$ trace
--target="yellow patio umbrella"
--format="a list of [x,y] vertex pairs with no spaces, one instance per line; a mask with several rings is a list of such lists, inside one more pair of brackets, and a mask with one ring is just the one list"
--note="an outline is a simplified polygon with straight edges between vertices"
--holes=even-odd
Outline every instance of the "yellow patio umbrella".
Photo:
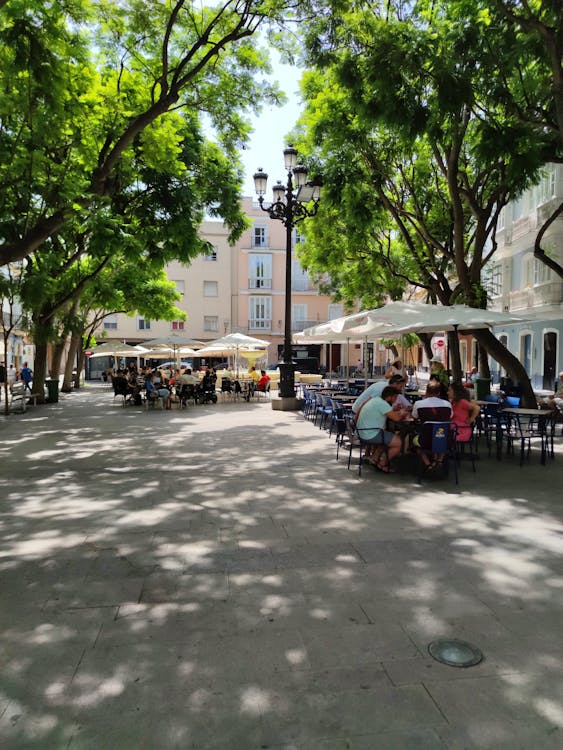
[[239,356],[244,358],[248,360],[248,367],[254,367],[257,360],[266,357],[267,352],[263,350],[249,350],[247,351],[243,350],[239,350]]

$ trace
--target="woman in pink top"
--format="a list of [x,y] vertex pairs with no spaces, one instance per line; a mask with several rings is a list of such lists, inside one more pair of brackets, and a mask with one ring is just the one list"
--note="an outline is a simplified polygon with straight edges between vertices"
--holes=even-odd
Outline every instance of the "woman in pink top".
[[480,412],[479,405],[469,400],[471,399],[468,391],[462,384],[450,384],[448,391],[448,397],[452,405],[453,415],[452,413],[451,424],[457,426],[457,441],[462,442],[470,441],[472,430],[471,426]]

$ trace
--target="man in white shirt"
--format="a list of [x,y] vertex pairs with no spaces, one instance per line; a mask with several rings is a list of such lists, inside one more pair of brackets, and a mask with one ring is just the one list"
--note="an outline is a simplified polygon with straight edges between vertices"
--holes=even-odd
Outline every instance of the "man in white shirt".
[[[441,389],[440,383],[436,381],[430,381],[427,386],[425,398],[415,402],[412,413],[414,418],[430,419],[436,421],[446,421],[450,419],[452,415],[452,407],[450,402],[439,397]],[[419,414],[420,410],[429,410],[425,413]],[[430,412],[434,412],[434,416],[428,416]]]
[[198,379],[192,374],[192,370],[190,368],[186,368],[186,369],[180,376],[178,380],[178,384],[192,384],[194,385],[198,383]]

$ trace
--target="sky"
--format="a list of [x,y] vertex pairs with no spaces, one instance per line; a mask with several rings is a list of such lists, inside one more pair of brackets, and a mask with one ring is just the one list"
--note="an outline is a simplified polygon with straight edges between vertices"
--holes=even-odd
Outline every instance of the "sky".
[[245,168],[245,178],[242,191],[245,196],[255,197],[253,175],[260,166],[268,175],[268,195],[271,196],[271,189],[277,180],[285,181],[286,177],[284,166],[283,151],[287,144],[286,135],[294,126],[301,112],[301,105],[299,97],[299,80],[303,72],[298,68],[282,64],[275,60],[275,53],[272,49],[273,72],[269,79],[277,81],[287,97],[287,103],[282,107],[264,107],[260,114],[252,117],[251,122],[254,131],[250,138],[247,148],[240,154]]

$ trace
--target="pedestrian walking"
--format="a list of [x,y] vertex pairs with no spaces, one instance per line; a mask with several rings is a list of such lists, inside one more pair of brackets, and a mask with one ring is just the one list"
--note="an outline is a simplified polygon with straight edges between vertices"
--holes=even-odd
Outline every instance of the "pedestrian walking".
[[1,400],[2,394],[4,390],[6,381],[6,371],[5,362],[3,361],[1,362],[0,363],[0,402]]
[[10,390],[12,390],[15,383],[17,379],[17,371],[12,362],[8,368],[7,375],[7,380]]
[[24,384],[24,391],[29,390],[31,393],[31,384],[33,377],[33,373],[27,362],[24,362],[21,371],[20,375],[22,380]]

